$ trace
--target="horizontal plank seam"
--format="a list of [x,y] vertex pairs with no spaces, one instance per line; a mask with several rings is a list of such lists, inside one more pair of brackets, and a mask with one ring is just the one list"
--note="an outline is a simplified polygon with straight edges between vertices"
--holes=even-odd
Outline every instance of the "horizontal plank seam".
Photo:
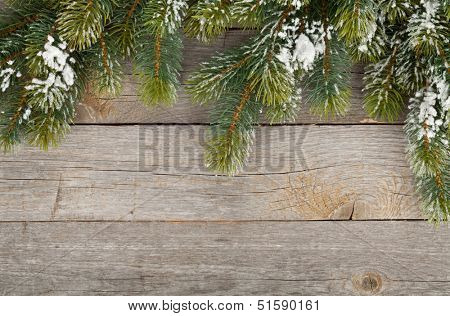
[[[259,124],[253,126],[258,127],[279,127],[302,126],[404,126],[404,123],[390,123],[386,122],[374,123],[373,122],[367,123],[348,123],[330,122],[328,123],[298,123],[276,124],[263,123]],[[208,123],[179,123],[175,122],[171,123],[141,123],[81,123],[71,124],[71,126],[83,126],[104,127],[137,126],[212,126]]]
[[411,280],[405,279],[407,280],[393,279],[389,279],[389,281],[394,282],[403,282],[420,283],[450,283],[450,280],[416,280]]
[[307,220],[296,219],[290,220],[69,220],[26,220],[20,221],[16,220],[8,221],[0,220],[0,225],[26,223],[124,223],[137,224],[141,223],[184,224],[228,224],[251,223],[314,223],[321,222],[325,223],[344,222],[417,222],[426,222],[426,220],[413,218],[414,219],[351,219],[353,220],[345,219],[336,219],[332,220],[328,219],[324,220],[319,219]]
[[[214,281],[271,281],[294,282],[321,282],[340,281],[344,281],[349,279],[347,278],[341,278],[319,279],[293,279],[271,278],[238,278],[240,279],[234,278],[214,278]],[[142,277],[130,278],[111,278],[97,279],[100,281],[117,281],[136,280],[140,280],[143,278],[154,278],[154,276],[149,276],[143,275]],[[176,278],[176,281],[187,282],[191,282],[204,281],[204,279],[188,279]]]

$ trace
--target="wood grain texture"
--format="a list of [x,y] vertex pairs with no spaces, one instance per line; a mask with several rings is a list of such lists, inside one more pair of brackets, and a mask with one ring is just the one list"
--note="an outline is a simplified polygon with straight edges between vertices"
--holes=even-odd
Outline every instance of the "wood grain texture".
[[[17,155],[0,155],[0,295],[450,295],[450,231],[448,227],[437,230],[423,221],[384,221],[388,219],[422,219],[409,167],[404,157],[405,141],[401,126],[373,125],[260,127],[257,131],[257,140],[249,165],[240,176],[232,178],[214,176],[203,167],[203,146],[206,139],[204,126],[88,126],[77,126],[62,146],[47,153],[28,147],[19,148]],[[138,99],[135,81],[128,66],[122,95],[116,99],[99,99],[89,95],[77,109],[77,124],[146,123],[181,124],[209,123],[208,108],[193,105],[184,91],[186,78],[203,62],[216,53],[245,42],[252,34],[246,31],[231,30],[208,47],[186,38],[181,79],[183,83],[177,104],[172,108],[147,109]],[[325,121],[312,116],[305,105],[295,124],[335,123],[354,124],[379,123],[368,118],[362,106],[362,67],[353,68],[353,88],[352,107],[346,117]]]
[[[208,107],[194,105],[185,91],[185,85],[183,84],[178,94],[178,102],[172,107],[159,107],[150,109],[144,106],[137,95],[137,86],[138,82],[131,74],[131,67],[127,66],[127,74],[124,80],[124,87],[122,95],[116,99],[100,98],[89,95],[80,105],[77,110],[77,123],[179,123],[187,124],[198,123],[209,123]],[[206,61],[218,52],[222,52],[228,48],[240,45],[250,38],[253,32],[240,30],[231,30],[210,45],[201,44],[195,40],[189,39],[184,40],[184,58],[182,66],[181,81],[185,82],[190,73],[199,68],[201,62]],[[308,105],[304,104],[294,124],[327,123],[378,123],[368,117],[366,112],[363,108],[363,95],[361,91],[363,84],[363,66],[354,66],[352,73],[352,89],[351,108],[345,117],[341,117],[326,120],[310,114]],[[398,122],[403,122],[402,116]]]
[[151,222],[131,223],[0,223],[0,294],[43,295],[292,295],[450,295],[450,228],[437,229],[424,222],[323,222],[155,223]]
[[241,175],[233,178],[216,176],[205,169],[203,163],[203,146],[205,142],[207,126],[78,126],[59,148],[46,153],[29,147],[22,147],[16,155],[0,155],[0,220],[5,221],[93,220],[252,220],[371,219],[421,219],[421,216],[410,170],[405,158],[405,140],[401,126],[304,126],[262,127],[257,129],[255,146],[247,168]]

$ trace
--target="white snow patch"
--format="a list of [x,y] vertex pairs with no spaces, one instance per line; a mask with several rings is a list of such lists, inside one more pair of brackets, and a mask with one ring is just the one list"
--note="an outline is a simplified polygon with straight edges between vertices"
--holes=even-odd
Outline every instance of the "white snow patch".
[[[40,79],[36,78],[32,79],[31,84],[24,88],[30,91],[34,91],[34,94],[44,94],[42,101],[38,103],[40,106],[47,107],[47,103],[52,104],[56,96],[61,96],[60,88],[61,90],[68,91],[70,87],[74,85],[75,81],[75,72],[68,62],[72,62],[72,59],[66,50],[67,46],[67,43],[63,42],[57,45],[53,45],[55,40],[52,36],[48,36],[48,40],[44,47],[44,51],[38,53],[37,55],[41,57],[48,68],[48,74],[46,79]],[[56,107],[60,107],[62,105],[57,103]]]
[[[9,88],[11,81],[11,77],[15,72],[15,70],[11,68],[5,68],[7,69],[3,69],[0,73],[0,78],[4,77],[0,86],[2,92],[4,92]],[[8,63],[9,65],[9,62]]]
[[316,50],[314,45],[309,38],[305,34],[301,34],[298,38],[295,43],[295,47],[294,52],[292,56],[293,60],[299,64],[302,69],[309,70],[314,62],[316,55]]

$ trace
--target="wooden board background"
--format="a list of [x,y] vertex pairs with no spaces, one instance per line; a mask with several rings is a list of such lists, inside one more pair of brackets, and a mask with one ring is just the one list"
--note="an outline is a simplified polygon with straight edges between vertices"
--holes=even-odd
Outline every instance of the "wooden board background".
[[[128,70],[122,95],[116,99],[100,99],[90,96],[78,107],[77,125],[61,146],[46,153],[23,145],[13,154],[0,154],[0,294],[7,295],[279,295],[446,295],[450,294],[450,231],[447,226],[436,229],[424,221],[405,154],[405,141],[401,120],[391,125],[369,119],[362,108],[362,65],[353,68],[353,88],[352,107],[347,116],[326,121],[310,115],[305,104],[296,122],[283,126],[260,125],[248,166],[239,176],[232,178],[215,175],[204,168],[202,159],[208,121],[208,108],[192,104],[182,88],[176,105],[172,108],[146,109],[138,100],[135,82]],[[186,39],[182,77],[183,82],[199,63],[215,53],[243,42],[250,36],[248,31],[232,30],[208,47]]]

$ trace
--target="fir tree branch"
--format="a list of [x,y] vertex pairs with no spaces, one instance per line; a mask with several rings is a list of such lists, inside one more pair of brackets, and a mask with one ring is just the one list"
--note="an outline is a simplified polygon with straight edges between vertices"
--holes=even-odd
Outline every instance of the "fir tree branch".
[[341,39],[344,39],[347,44],[351,45],[360,41],[370,35],[376,24],[375,9],[375,5],[372,0],[338,0],[336,4],[336,13],[334,16],[333,21],[339,33]]
[[343,43],[337,37],[333,37],[332,28],[329,19],[330,5],[328,0],[321,0],[319,4],[319,11],[323,29],[323,33],[321,37],[323,41],[323,55],[315,61],[311,71],[307,72],[303,79],[303,83],[308,96],[306,101],[310,106],[311,112],[325,118],[344,115],[350,106],[350,97],[351,93],[350,84],[350,75],[351,61]]
[[108,64],[108,50],[104,37],[103,32],[101,32],[99,38],[99,42],[102,52],[102,63],[105,70],[108,75],[112,75],[112,71],[109,65]]
[[405,129],[408,139],[408,157],[413,171],[416,177],[416,181],[417,187],[420,193],[424,211],[430,220],[437,223],[448,220],[450,208],[450,160],[448,148],[448,108],[445,104],[449,102],[448,91],[448,84],[446,81],[446,71],[442,68],[438,72],[442,72],[443,76],[436,76],[436,70],[431,73],[432,81],[428,80],[425,87],[418,91],[410,101],[410,111],[407,118]]
[[[138,37],[139,42],[137,54],[135,62],[138,76],[143,80],[140,88],[141,98],[147,105],[152,106],[163,104],[170,105],[174,103],[176,99],[176,91],[179,84],[178,77],[181,66],[181,51],[182,43],[178,31],[186,12],[187,4],[184,0],[162,0],[157,2],[149,2],[143,9],[143,28]],[[152,43],[148,42],[150,36]]]
[[232,21],[231,11],[232,1],[230,0],[200,0],[193,4],[188,11],[184,28],[186,35],[197,39],[204,42],[208,42],[220,35],[231,25]]
[[141,84],[139,90],[141,99],[149,106],[166,105],[170,105],[174,103],[176,99],[176,91],[179,85],[178,75],[181,68],[181,50],[182,44],[181,39],[177,33],[169,37],[162,37],[157,34],[149,40],[145,37],[139,40],[143,44],[140,44],[136,55],[135,64],[135,73],[140,79]]
[[289,4],[283,11],[280,18],[279,19],[277,24],[276,25],[274,34],[280,32],[281,28],[282,28],[283,24],[287,19],[289,15],[295,8],[293,5]]
[[441,7],[443,4],[437,1],[422,1],[418,12],[412,15],[407,26],[407,33],[408,31],[410,45],[414,48],[417,54],[425,56],[434,56],[438,52],[448,47],[448,39],[450,36],[450,29],[448,25],[449,23],[446,17],[442,15]]
[[417,1],[413,2],[413,6],[409,1],[399,0],[378,0],[378,4],[382,13],[384,14],[392,24],[404,22],[411,14],[414,7],[417,3]]
[[385,90],[389,90],[390,89],[390,85],[392,85],[392,80],[394,71],[394,67],[396,63],[397,57],[398,45],[395,45],[392,53],[389,58],[388,63],[386,67],[386,71],[387,75],[386,79],[383,84]]
[[233,4],[231,8],[231,13],[232,21],[240,26],[244,28],[260,28],[263,24],[266,12],[270,7],[269,2],[265,2],[258,0],[233,0]]
[[64,0],[61,5],[62,9],[59,13],[57,23],[57,27],[62,38],[68,42],[70,47],[80,49],[85,49],[90,47],[97,42],[101,34],[104,30],[104,26],[113,14],[113,0],[84,0],[74,1]]
[[216,79],[220,79],[224,76],[232,71],[236,70],[242,67],[249,61],[251,57],[250,55],[247,55],[238,62],[221,71],[218,78]]
[[117,9],[113,17],[112,23],[109,27],[110,33],[114,37],[119,49],[125,56],[129,57],[133,55],[135,50],[136,36],[137,38],[136,30],[137,24],[141,17],[142,13],[142,0],[134,0],[131,4],[127,1],[121,9]]
[[19,88],[21,89],[17,89],[18,98],[14,97],[6,99],[11,103],[8,113],[1,113],[6,116],[1,123],[6,125],[0,130],[0,148],[2,148],[4,152],[9,152],[20,140],[19,136],[22,126],[22,117],[23,111],[26,105],[27,100],[23,88]]
[[240,74],[246,72],[246,69],[251,60],[251,55],[247,51],[247,47],[235,50],[232,50],[227,53],[220,54],[214,57],[209,61],[201,64],[201,69],[194,73],[187,81],[188,85],[187,89],[194,101],[201,104],[205,104],[211,101],[217,101],[232,83],[234,87],[234,82],[241,84],[242,78]]
[[232,134],[235,130],[236,129],[236,125],[239,119],[241,113],[251,96],[252,92],[252,88],[251,84],[247,84],[243,90],[239,105],[237,106],[235,112],[234,110],[232,121],[228,130],[228,134]]
[[25,54],[25,50],[21,50],[23,51],[17,51],[5,57],[0,60],[0,68],[7,64],[9,62],[17,58],[18,57],[23,56]]
[[325,31],[324,40],[325,50],[324,48],[323,63],[323,68],[325,80],[329,79],[328,78],[331,66],[330,67],[331,51],[330,42],[328,34],[329,30],[328,11],[328,0],[321,0],[322,16],[322,23]]
[[19,120],[21,117],[23,110],[26,105],[27,99],[25,95],[26,94],[23,94],[18,104],[17,109],[14,115],[10,118],[10,122],[6,128],[8,136],[9,135],[17,128],[17,127]]
[[380,118],[384,120],[393,121],[398,118],[403,108],[404,102],[395,78],[394,73],[397,61],[397,56],[399,47],[399,43],[395,43],[391,53],[387,58],[382,60],[378,63],[369,67],[364,78],[366,85],[364,89],[367,93],[364,102],[366,108],[370,116],[374,118]]
[[0,38],[6,37],[10,35],[12,33],[14,33],[25,28],[26,27],[30,24],[38,20],[39,16],[36,14],[32,15],[23,17],[24,21],[20,22],[16,24],[0,30]]
[[233,175],[240,171],[243,167],[247,158],[253,138],[254,123],[258,116],[260,105],[251,101],[252,95],[252,87],[251,83],[247,83],[241,91],[241,93],[238,97],[234,93],[219,100],[220,104],[216,110],[216,114],[213,118],[214,125],[212,126],[213,135],[207,144],[205,156],[205,162],[208,168],[213,171],[229,175]]
[[137,8],[140,4],[142,0],[134,0],[134,1],[127,13],[126,16],[124,23],[126,25],[128,25],[130,20],[135,13]]
[[161,37],[158,33],[155,38],[155,50],[154,48],[155,56],[154,75],[155,80],[159,80],[159,76],[161,60]]

